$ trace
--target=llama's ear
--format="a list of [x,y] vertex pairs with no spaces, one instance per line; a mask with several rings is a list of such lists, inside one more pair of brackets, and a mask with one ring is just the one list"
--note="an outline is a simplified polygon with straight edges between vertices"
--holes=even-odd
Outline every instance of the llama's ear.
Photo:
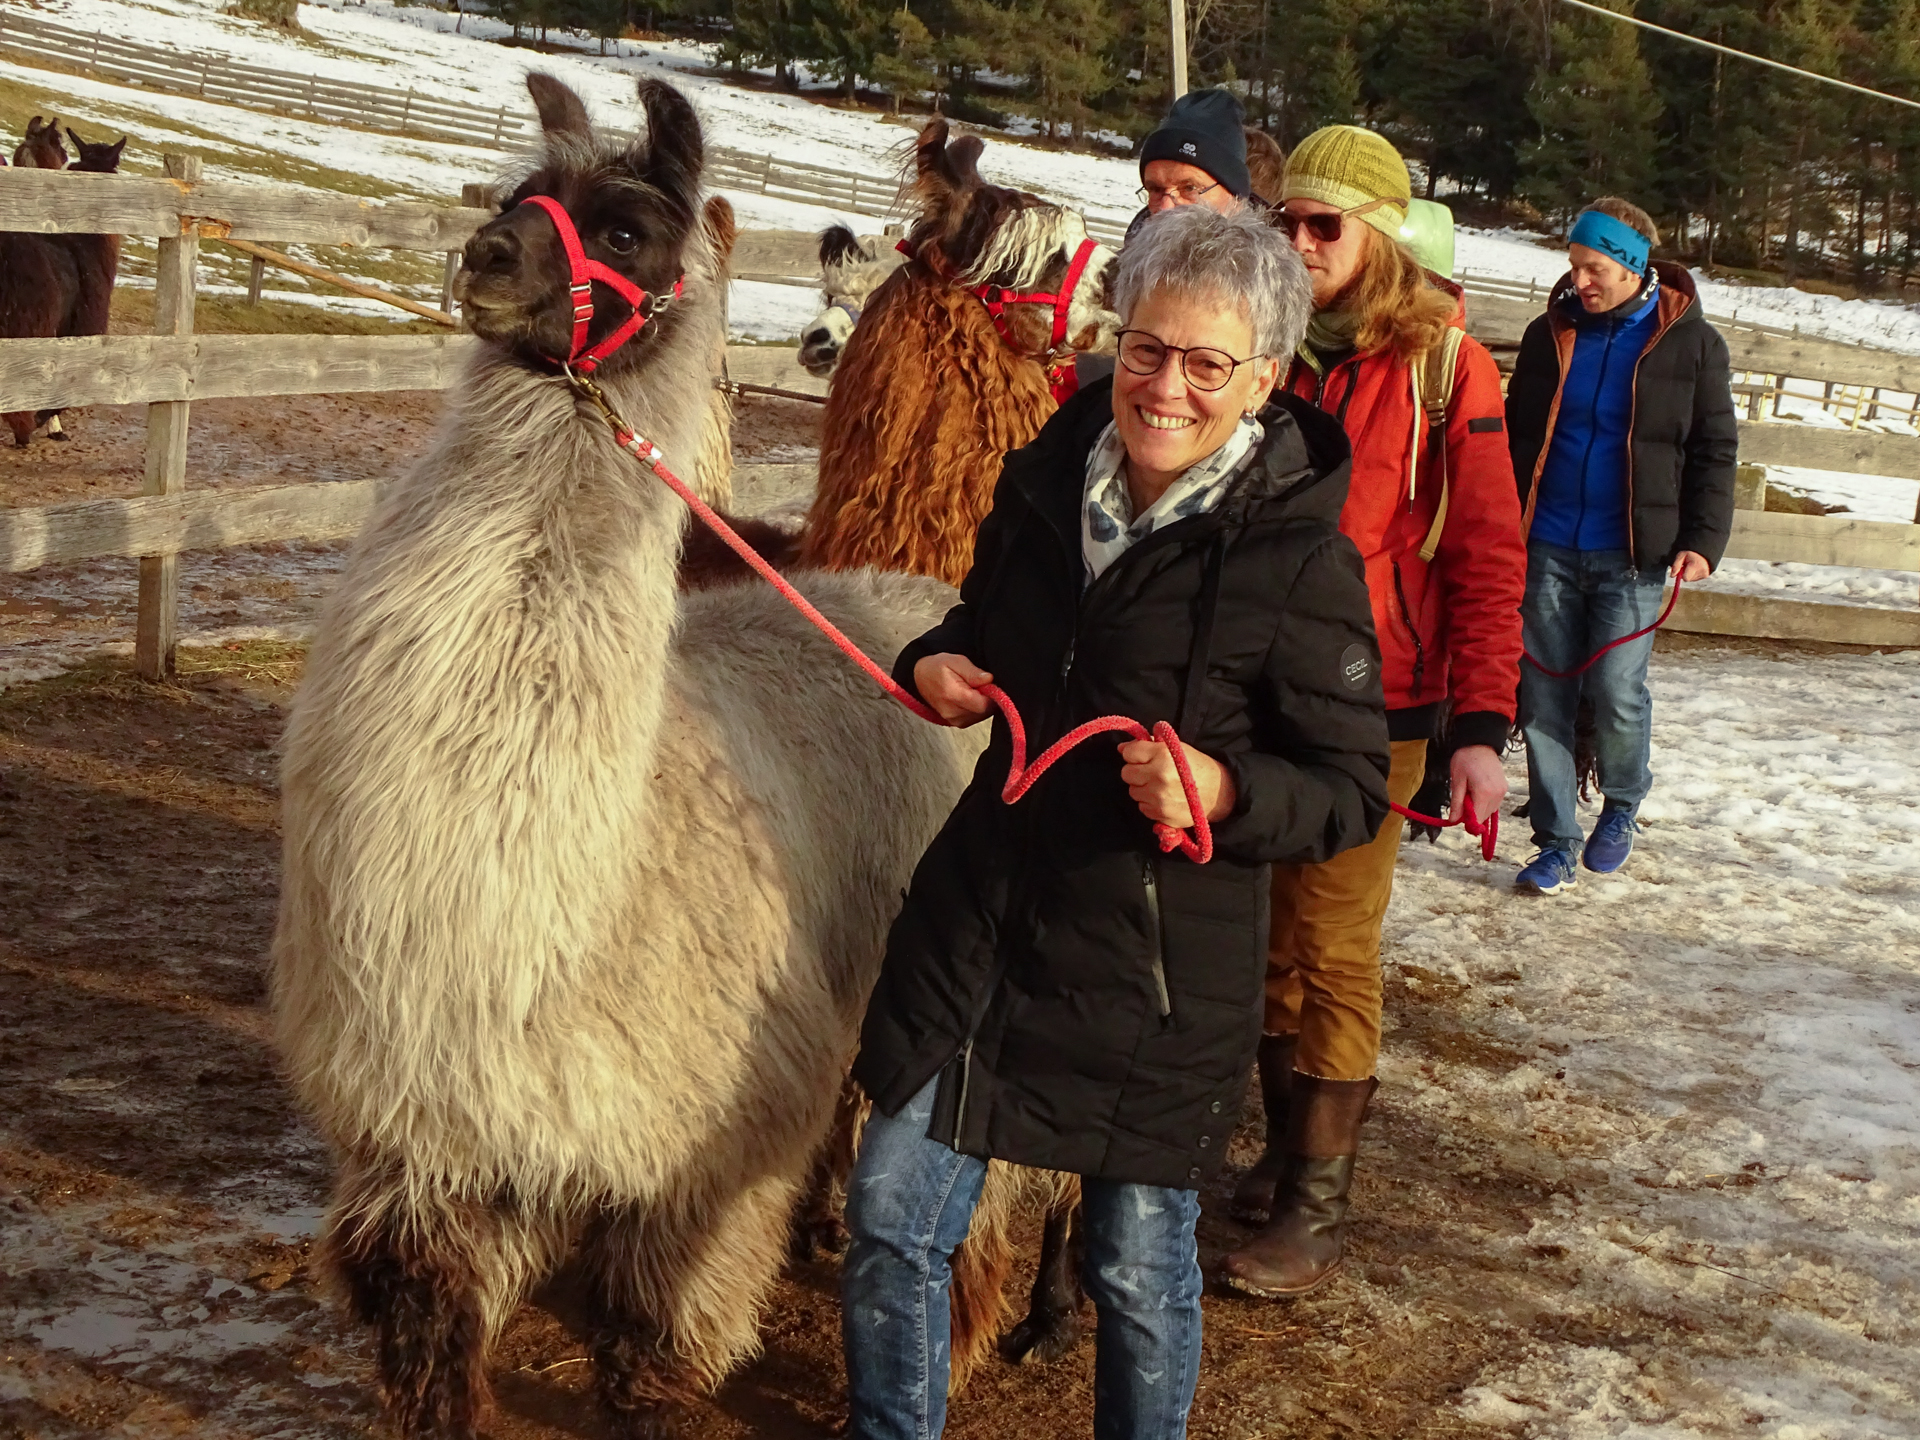
[[945,159],[949,172],[953,177],[956,188],[961,189],[970,188],[984,183],[978,173],[977,162],[984,148],[984,142],[977,136],[962,136],[947,148]]
[[41,116],[35,115],[29,120],[25,133],[27,140],[36,137],[47,125]]
[[949,131],[948,121],[937,116],[923,128],[916,141],[915,168],[922,181],[934,177],[944,181],[947,177],[943,163]]
[[685,95],[665,81],[649,77],[639,80],[638,95],[646,120],[644,140],[635,146],[634,159],[636,167],[647,181],[685,203],[690,218],[696,211],[698,191],[704,164],[704,141],[699,118]]
[[66,133],[77,151],[84,150],[84,143],[75,131],[70,126],[66,128]]
[[839,265],[857,253],[866,258],[852,230],[845,225],[835,224],[824,229],[819,235],[818,259],[822,268]]
[[543,133],[550,135],[569,135],[584,139],[591,136],[591,124],[584,105],[579,96],[559,79],[538,71],[527,74],[527,85],[537,110]]
[[737,219],[731,203],[724,196],[714,195],[708,199],[703,209],[703,222],[713,245],[717,263],[723,270],[729,265],[738,233]]

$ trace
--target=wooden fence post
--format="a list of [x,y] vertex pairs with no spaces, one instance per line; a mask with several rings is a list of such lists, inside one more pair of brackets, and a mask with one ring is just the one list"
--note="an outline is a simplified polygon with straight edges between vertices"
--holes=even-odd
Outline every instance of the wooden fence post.
[[[174,671],[177,617],[177,554],[142,556],[139,562],[139,592],[135,653],[135,672],[149,680],[163,679]],[[193,330],[198,231],[159,239],[155,270],[154,334],[159,335],[190,335]],[[144,494],[167,495],[184,490],[189,401],[168,401],[149,404]],[[194,184],[200,180],[202,165],[199,156],[163,155],[164,173],[168,178]]]
[[[453,314],[453,288],[463,257],[463,251],[447,251],[440,309],[449,314]],[[462,185],[461,206],[471,208],[490,208],[492,203],[489,185],[470,182]]]
[[248,306],[256,306],[260,303],[266,266],[266,262],[262,257],[254,256],[250,262],[247,301]]

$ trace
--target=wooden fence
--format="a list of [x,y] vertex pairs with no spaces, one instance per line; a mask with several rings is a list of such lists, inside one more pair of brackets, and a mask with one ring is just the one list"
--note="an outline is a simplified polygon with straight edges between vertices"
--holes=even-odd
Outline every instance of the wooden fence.
[[[384,204],[284,187],[206,182],[193,158],[169,156],[161,179],[0,168],[0,231],[148,234],[159,238],[154,334],[0,342],[0,411],[98,404],[146,404],[149,418],[143,495],[0,511],[0,572],[109,556],[141,557],[136,662],[141,673],[159,677],[171,669],[177,607],[175,565],[180,551],[288,540],[341,538],[357,532],[377,493],[377,480],[189,491],[186,486],[188,423],[194,399],[446,388],[477,341],[462,335],[345,336],[192,334],[194,280],[201,237],[271,237],[308,244],[454,250],[491,214],[475,205]],[[1920,611],[1724,595],[1699,586],[1687,591],[1676,619],[1682,629],[1920,646]],[[1920,527],[1742,509],[1736,516],[1730,555],[1743,558],[1920,571]],[[822,387],[797,369],[792,349],[730,346],[728,366],[734,379],[813,391]],[[1832,346],[1856,366],[1881,366],[1899,388],[1920,360]],[[774,263],[804,237],[748,233],[735,254]],[[1780,345],[1777,337],[1733,336],[1737,365],[1744,347]],[[1761,424],[1757,431],[1828,436],[1807,426]],[[1863,463],[1840,467],[1886,473],[1877,454],[1862,453]],[[1497,323],[1481,315],[1475,329]]]
[[[283,72],[241,64],[219,53],[142,44],[57,25],[9,10],[0,10],[0,48],[29,63],[53,62],[116,81],[284,114],[306,115],[321,121],[492,149],[527,145],[538,133],[538,120],[519,104],[489,107],[439,99],[404,90]],[[707,183],[714,188],[829,207],[852,215],[882,218],[898,214],[899,180],[711,145],[707,152]],[[1111,243],[1119,239],[1125,222],[1089,219],[1089,232]]]

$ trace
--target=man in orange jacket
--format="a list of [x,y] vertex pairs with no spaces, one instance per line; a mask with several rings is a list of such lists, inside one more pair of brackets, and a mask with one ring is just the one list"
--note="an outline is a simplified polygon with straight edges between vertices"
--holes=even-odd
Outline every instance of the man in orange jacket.
[[[1451,351],[1446,332],[1464,327],[1461,293],[1448,279],[1425,273],[1401,238],[1411,194],[1407,167],[1386,139],[1356,126],[1331,126],[1309,135],[1291,155],[1275,222],[1284,228],[1309,269],[1316,312],[1285,384],[1342,421],[1353,447],[1352,479],[1340,526],[1364,556],[1383,668],[1393,752],[1389,796],[1404,806],[1420,783],[1427,747],[1444,706],[1452,702],[1451,814],[1494,815],[1507,790],[1500,754],[1512,724],[1521,650],[1520,610],[1527,565],[1496,366],[1479,342],[1460,336],[1450,392],[1430,377]],[[1380,938],[1403,826],[1391,814],[1374,841],[1320,865],[1275,866],[1266,1012],[1259,1064],[1267,1121],[1267,1149],[1234,1196],[1234,1213],[1266,1227],[1225,1264],[1230,1285],[1264,1297],[1302,1294],[1327,1280],[1340,1266],[1358,1130],[1373,1092],[1381,1030]],[[1440,426],[1431,426],[1425,402],[1447,397]]]

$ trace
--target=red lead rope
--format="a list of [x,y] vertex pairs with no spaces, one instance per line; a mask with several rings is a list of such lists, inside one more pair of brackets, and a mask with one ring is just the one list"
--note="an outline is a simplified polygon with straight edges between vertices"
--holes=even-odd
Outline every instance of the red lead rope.
[[[1495,857],[1500,816],[1497,811],[1482,824],[1478,821],[1469,796],[1464,802],[1464,815],[1457,819],[1444,819],[1419,813],[1397,804],[1391,806],[1395,812],[1418,823],[1440,828],[1462,825],[1468,834],[1480,838],[1483,858],[1490,861]],[[1676,605],[1683,582],[1676,575],[1671,595],[1659,616],[1652,624],[1608,643],[1597,650],[1576,668],[1562,671],[1547,668],[1529,653],[1523,652],[1523,658],[1543,674],[1555,679],[1570,679],[1583,674],[1611,651],[1653,633],[1666,622]]]
[[[1129,717],[1110,715],[1085,722],[1057,740],[1029,766],[1026,759],[1027,742],[1023,721],[1014,703],[999,687],[989,684],[978,688],[1001,711],[1009,726],[1013,752],[1009,775],[1000,795],[1005,803],[1016,803],[1062,756],[1093,735],[1118,731],[1136,740],[1155,740],[1167,747],[1180,779],[1193,823],[1191,833],[1157,822],[1153,828],[1163,852],[1178,849],[1197,864],[1206,864],[1214,854],[1211,831],[1181,742],[1170,723],[1161,720],[1149,730]],[[596,384],[584,376],[568,373],[575,388],[599,408],[621,447],[654,472],[724,542],[897,702],[925,721],[946,724],[937,713],[898,684],[779,573],[668,468],[658,447],[633,431],[610,406]]]

